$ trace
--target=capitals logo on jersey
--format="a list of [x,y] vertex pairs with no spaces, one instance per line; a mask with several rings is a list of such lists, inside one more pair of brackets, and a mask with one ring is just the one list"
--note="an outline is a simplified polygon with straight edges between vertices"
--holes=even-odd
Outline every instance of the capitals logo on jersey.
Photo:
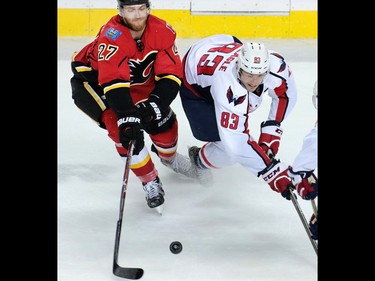
[[229,103],[233,102],[235,106],[239,104],[243,103],[244,99],[245,101],[246,95],[244,95],[240,97],[235,97],[232,91],[231,87],[230,85],[227,91],[227,98]]

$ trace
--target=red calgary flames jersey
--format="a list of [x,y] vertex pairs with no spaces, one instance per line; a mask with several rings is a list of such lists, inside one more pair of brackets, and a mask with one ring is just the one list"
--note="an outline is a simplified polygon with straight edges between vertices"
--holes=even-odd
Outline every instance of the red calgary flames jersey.
[[74,61],[79,61],[91,67],[93,71],[98,71],[98,82],[103,88],[105,94],[113,89],[126,88],[130,88],[130,92],[133,102],[136,103],[141,100],[147,99],[154,88],[156,82],[160,79],[171,79],[180,84],[180,77],[182,77],[182,67],[180,58],[175,44],[176,34],[172,27],[165,21],[152,15],[149,15],[145,30],[139,41],[134,40],[128,28],[123,23],[121,16],[117,15],[111,18],[101,29],[96,39],[85,47],[74,57]]

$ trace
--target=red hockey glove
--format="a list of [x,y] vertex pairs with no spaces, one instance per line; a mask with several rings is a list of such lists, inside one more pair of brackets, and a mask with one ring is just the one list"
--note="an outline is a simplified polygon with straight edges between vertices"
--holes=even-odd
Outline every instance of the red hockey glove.
[[283,132],[283,131],[280,126],[280,123],[276,121],[272,120],[267,120],[269,121],[262,122],[261,125],[261,134],[258,142],[259,144],[269,157],[271,157],[275,156],[278,152],[281,136]]
[[301,172],[303,171],[295,172],[293,171],[292,167],[289,166],[288,170],[288,174],[291,179],[294,186],[299,196],[306,200],[311,200],[315,199],[318,194],[318,184],[317,179],[315,175],[312,171],[308,172]]
[[124,117],[119,119],[117,123],[119,128],[119,139],[124,148],[128,149],[129,144],[130,140],[135,140],[135,144],[133,152],[134,155],[138,155],[142,149],[144,145],[144,139],[143,132],[141,129],[140,118],[136,111],[134,110]]
[[291,180],[288,175],[288,168],[285,164],[280,162],[279,160],[273,159],[272,158],[272,162],[265,169],[258,173],[258,178],[261,174],[264,180],[268,183],[272,190],[277,191],[275,192],[281,193],[282,196],[288,200],[290,200],[290,192],[288,186],[292,184]]

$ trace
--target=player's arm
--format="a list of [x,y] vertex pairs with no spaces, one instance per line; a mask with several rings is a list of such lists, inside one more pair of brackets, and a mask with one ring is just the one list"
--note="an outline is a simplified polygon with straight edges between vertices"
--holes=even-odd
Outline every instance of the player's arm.
[[292,70],[281,55],[276,53],[271,53],[270,55],[271,61],[269,77],[267,79],[266,84],[268,88],[268,94],[272,99],[271,107],[268,116],[268,120],[273,120],[282,123],[288,116],[293,109],[296,103],[297,99],[297,90],[293,72]]
[[182,70],[182,65],[180,57],[178,52],[177,47],[174,42],[174,37],[168,39],[171,41],[171,42],[157,54],[155,65],[155,82],[156,86],[152,94],[158,96],[162,99],[161,102],[161,106],[165,107],[169,106],[176,97],[181,86]]
[[317,196],[318,188],[318,182],[317,178],[314,173],[317,166],[317,127],[315,127],[305,136],[302,147],[295,159],[292,166],[289,167],[288,173],[291,178],[294,185],[296,189],[298,194],[304,199],[308,200],[313,199]]
[[91,42],[79,51],[73,53],[71,61],[71,68],[74,75],[84,81],[86,81],[92,83],[98,83],[98,72],[92,68],[90,61],[88,59],[88,54],[94,43],[95,42]]
[[268,94],[272,99],[270,110],[267,120],[261,123],[261,134],[258,142],[270,157],[274,157],[278,152],[283,130],[281,126],[283,121],[285,120],[294,107],[297,99],[297,91],[293,74],[290,68],[286,63],[281,55],[273,53],[270,55],[278,57],[278,62],[275,66],[275,59],[271,65],[271,71],[270,71],[267,84],[268,88]]
[[118,120],[117,123],[119,130],[119,140],[123,147],[127,149],[129,145],[130,140],[136,140],[133,154],[137,155],[144,146],[143,131],[141,131],[141,122],[140,115],[137,108],[134,104],[130,94],[130,70],[126,53],[122,50],[116,41],[106,41],[106,37],[98,43],[98,48],[99,54],[98,59],[99,77],[99,81],[103,89],[104,94],[109,105],[116,115]]
[[154,65],[155,77],[155,87],[148,100],[138,104],[142,111],[142,120],[149,122],[156,120],[164,119],[162,115],[169,114],[169,109],[170,105],[176,97],[181,87],[182,65],[176,46],[174,43],[174,36],[170,36],[166,41],[170,40],[170,43],[164,48],[158,52]]

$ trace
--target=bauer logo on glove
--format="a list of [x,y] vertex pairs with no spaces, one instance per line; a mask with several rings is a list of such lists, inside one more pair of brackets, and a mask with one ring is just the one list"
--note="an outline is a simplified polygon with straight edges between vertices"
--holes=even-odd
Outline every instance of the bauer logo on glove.
[[117,123],[118,126],[120,127],[122,124],[127,123],[140,123],[140,118],[131,116],[127,116],[129,117],[120,118]]
[[155,114],[153,115],[155,115],[155,119],[153,120],[157,120],[161,119],[162,115],[160,110],[158,106],[155,102],[149,102],[149,103],[153,109]]

